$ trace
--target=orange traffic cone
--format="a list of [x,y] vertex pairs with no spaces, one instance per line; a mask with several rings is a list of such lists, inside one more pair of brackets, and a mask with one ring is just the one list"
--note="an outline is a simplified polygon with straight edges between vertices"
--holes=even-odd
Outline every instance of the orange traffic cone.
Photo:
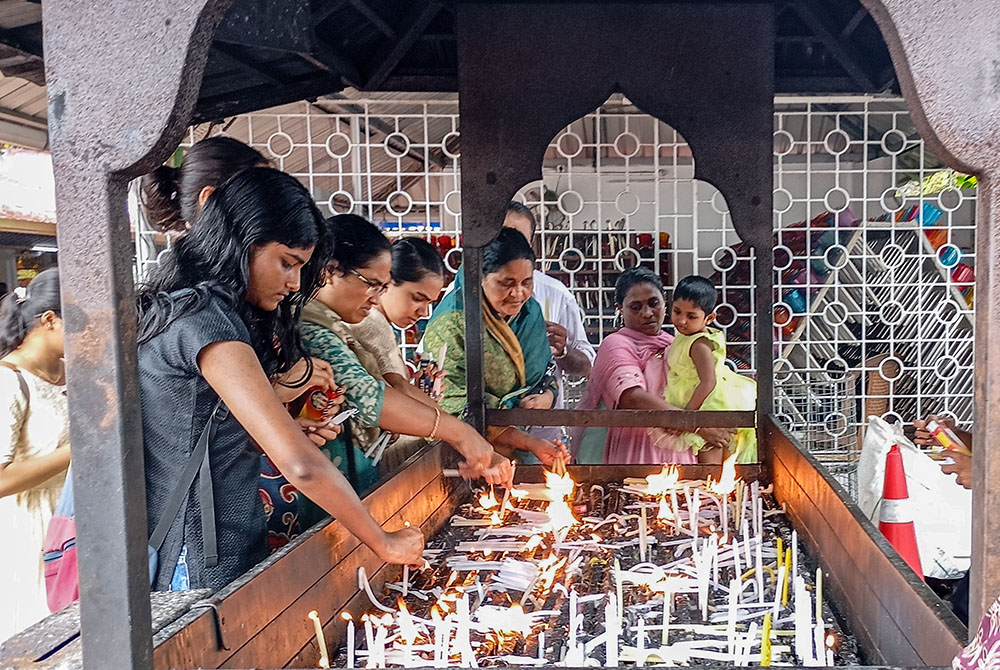
[[912,515],[908,502],[908,493],[901,453],[898,445],[893,445],[887,455],[886,461],[884,485],[879,518],[879,530],[893,546],[912,569],[923,578]]

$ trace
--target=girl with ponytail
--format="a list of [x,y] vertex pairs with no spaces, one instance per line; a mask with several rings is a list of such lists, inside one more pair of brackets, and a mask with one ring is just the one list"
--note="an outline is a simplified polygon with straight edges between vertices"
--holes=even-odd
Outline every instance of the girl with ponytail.
[[0,642],[48,615],[41,552],[48,522],[56,507],[70,461],[67,400],[65,394],[64,353],[58,270],[50,269],[39,274],[28,286],[24,300],[10,292],[0,304],[0,403],[5,411],[4,435],[0,440],[0,535],[8,545],[0,555],[0,593],[4,594],[4,607],[0,608]]

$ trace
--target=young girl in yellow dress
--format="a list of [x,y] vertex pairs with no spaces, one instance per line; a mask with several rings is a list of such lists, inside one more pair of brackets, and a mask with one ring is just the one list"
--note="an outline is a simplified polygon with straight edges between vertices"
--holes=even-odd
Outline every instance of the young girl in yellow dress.
[[[715,319],[717,290],[710,280],[699,276],[689,276],[680,281],[674,290],[670,317],[676,332],[668,354],[669,369],[665,398],[672,405],[689,410],[754,410],[756,406],[756,382],[736,373],[725,365],[726,351],[723,331],[708,327]],[[718,463],[734,452],[738,463],[751,463],[757,460],[755,431],[751,427],[737,430],[725,455],[718,449],[706,450],[704,440],[697,434],[685,433],[684,438],[703,463]]]

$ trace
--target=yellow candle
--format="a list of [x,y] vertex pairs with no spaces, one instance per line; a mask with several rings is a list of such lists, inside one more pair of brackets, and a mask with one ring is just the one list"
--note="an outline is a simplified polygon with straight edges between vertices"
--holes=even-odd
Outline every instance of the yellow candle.
[[761,654],[760,667],[769,667],[771,664],[772,651],[770,638],[771,632],[771,614],[767,613],[764,617],[761,638]]
[[784,582],[782,586],[782,606],[788,607],[788,589],[790,569],[792,558],[792,548],[789,547],[786,551],[785,562],[786,569]]

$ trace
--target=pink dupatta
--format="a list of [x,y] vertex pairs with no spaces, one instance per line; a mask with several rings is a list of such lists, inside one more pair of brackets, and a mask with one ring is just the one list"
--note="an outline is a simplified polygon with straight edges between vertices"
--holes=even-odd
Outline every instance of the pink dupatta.
[[[617,408],[622,393],[629,388],[639,387],[660,397],[664,396],[667,375],[666,352],[674,337],[663,331],[653,337],[628,328],[623,328],[605,338],[598,351],[586,390],[577,409]],[[661,441],[661,446],[654,446],[646,428],[608,428],[604,451],[603,462],[607,464],[652,463],[693,463],[697,460],[689,450],[678,451],[663,444],[670,439],[676,440],[675,445],[679,447],[680,437],[668,437]],[[575,456],[583,437],[583,429],[575,429],[572,442]]]

